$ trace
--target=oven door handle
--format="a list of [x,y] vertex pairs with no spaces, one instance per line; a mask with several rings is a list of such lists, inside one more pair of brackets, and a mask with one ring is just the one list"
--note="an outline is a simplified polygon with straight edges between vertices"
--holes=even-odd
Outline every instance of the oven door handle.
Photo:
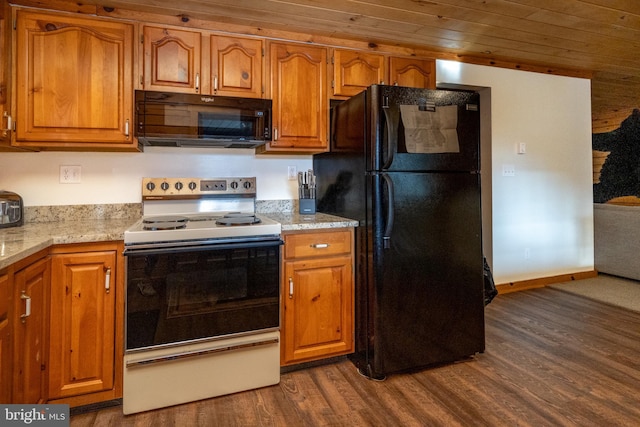
[[175,246],[175,243],[165,246],[161,244],[135,245],[136,247],[125,248],[123,255],[148,255],[174,253],[180,253],[197,251],[214,250],[239,249],[250,248],[259,248],[273,246],[279,246],[285,243],[281,240],[255,241],[236,243],[215,243],[193,242],[182,242],[180,246]]
[[194,357],[198,357],[218,353],[245,349],[268,345],[279,344],[279,338],[271,338],[262,340],[236,344],[202,350],[188,351],[144,359],[126,362],[126,367],[128,368],[147,365],[157,363],[174,361]]

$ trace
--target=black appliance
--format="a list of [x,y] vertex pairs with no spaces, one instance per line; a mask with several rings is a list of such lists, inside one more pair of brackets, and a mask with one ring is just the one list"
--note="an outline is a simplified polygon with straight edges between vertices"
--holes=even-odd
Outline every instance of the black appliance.
[[463,359],[485,349],[479,143],[480,139],[479,93],[469,91],[430,90],[392,86],[375,85],[334,107],[329,152],[313,155],[313,168],[317,176],[317,211],[357,219],[359,223],[356,242],[356,351],[350,357],[361,372],[368,377],[378,379],[390,374]]
[[153,146],[210,147],[235,148],[254,148],[264,144],[271,139],[271,118],[272,100],[262,99],[148,91],[139,91],[135,92],[136,116],[136,136],[141,144]]

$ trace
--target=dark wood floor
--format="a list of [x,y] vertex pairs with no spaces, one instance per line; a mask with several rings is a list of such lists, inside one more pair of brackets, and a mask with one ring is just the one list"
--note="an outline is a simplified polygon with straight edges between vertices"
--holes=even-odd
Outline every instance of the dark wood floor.
[[347,361],[282,374],[280,385],[124,417],[119,407],[73,416],[70,426],[411,426],[635,426],[640,424],[640,314],[553,289],[543,288],[498,296],[486,309],[486,352],[470,360],[410,374],[394,375],[382,382],[367,380],[358,374],[351,363]]

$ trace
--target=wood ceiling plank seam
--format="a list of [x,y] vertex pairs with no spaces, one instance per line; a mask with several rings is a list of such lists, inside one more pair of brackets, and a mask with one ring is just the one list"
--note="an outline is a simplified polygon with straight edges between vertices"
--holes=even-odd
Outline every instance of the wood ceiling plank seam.
[[553,0],[508,0],[519,4],[532,5],[543,12],[544,10],[565,16],[572,16],[579,19],[596,22],[601,24],[625,27],[635,30],[639,29],[640,21],[640,10],[637,14],[627,10],[622,10],[603,5],[595,5],[579,0],[565,0],[561,1]]
[[581,0],[581,3],[585,3],[609,8],[614,9],[620,12],[631,13],[636,15],[640,15],[640,2],[633,0]]
[[[441,0],[437,2],[426,2],[417,4],[440,5],[445,4],[454,6],[447,9],[440,9],[430,12],[443,17],[451,17],[463,20],[478,22],[502,28],[507,26],[513,20],[514,24],[507,27],[513,30],[519,30],[522,22],[530,21],[530,25],[534,25],[538,27],[532,28],[533,32],[547,34],[555,28],[541,28],[540,24],[569,29],[555,20],[553,23],[538,19],[534,20],[528,17],[540,11],[539,7],[525,5],[521,6],[526,8],[526,12],[512,13],[512,9],[505,6],[514,2],[519,3],[515,0],[496,0],[489,2],[482,0]],[[631,31],[626,37],[630,40],[637,40],[639,25],[631,25],[626,29]],[[350,0],[365,4],[385,4],[389,0]],[[589,32],[603,33],[608,28],[600,26],[595,29],[589,22],[586,27]],[[421,13],[416,6],[401,9],[416,13]],[[571,30],[563,35],[571,39]],[[537,4],[538,0],[534,0],[530,3]],[[552,0],[555,4],[558,0]],[[415,1],[409,4],[414,5]]]

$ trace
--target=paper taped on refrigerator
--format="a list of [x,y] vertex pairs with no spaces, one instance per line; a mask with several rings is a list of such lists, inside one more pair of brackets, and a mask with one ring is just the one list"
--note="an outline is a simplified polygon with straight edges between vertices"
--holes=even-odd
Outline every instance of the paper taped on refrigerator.
[[457,105],[442,106],[437,107],[435,111],[423,111],[419,109],[418,105],[400,105],[400,109],[402,120],[405,130],[405,141],[407,152],[412,153],[456,153],[460,151],[459,147],[457,129],[458,109]]

